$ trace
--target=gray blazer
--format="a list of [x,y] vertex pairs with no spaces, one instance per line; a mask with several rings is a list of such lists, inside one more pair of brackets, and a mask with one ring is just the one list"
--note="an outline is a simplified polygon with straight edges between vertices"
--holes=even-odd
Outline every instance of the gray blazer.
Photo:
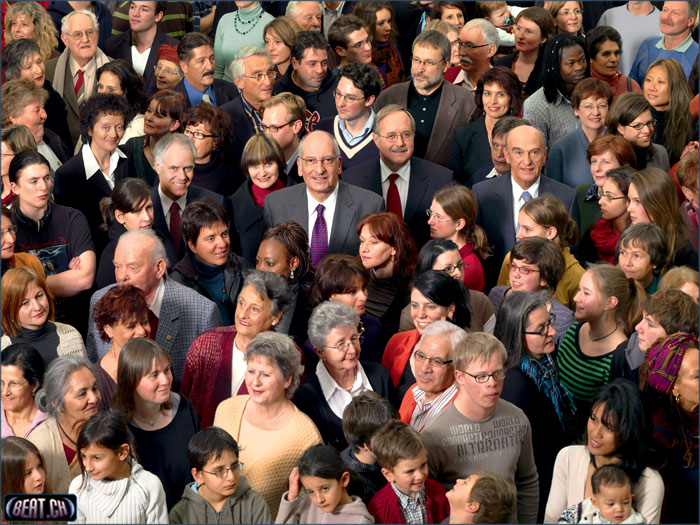
[[[359,248],[359,238],[356,232],[356,226],[363,217],[371,213],[384,211],[385,205],[382,197],[370,191],[339,181],[337,202],[331,232],[328,249],[328,254],[335,253],[357,255]],[[310,237],[310,231],[308,221],[308,203],[305,183],[290,187],[273,192],[266,197],[264,204],[264,216],[263,220],[265,229],[288,220],[292,220],[300,224]]]

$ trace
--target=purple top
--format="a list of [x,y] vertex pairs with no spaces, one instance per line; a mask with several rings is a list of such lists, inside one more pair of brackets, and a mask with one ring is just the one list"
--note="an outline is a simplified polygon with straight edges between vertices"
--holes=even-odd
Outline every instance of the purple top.
[[[1,437],[3,438],[15,435],[12,428],[8,423],[5,416],[5,412],[0,400],[0,423]],[[48,414],[38,409],[31,425],[24,436],[20,436],[25,438],[41,423],[48,418]]]

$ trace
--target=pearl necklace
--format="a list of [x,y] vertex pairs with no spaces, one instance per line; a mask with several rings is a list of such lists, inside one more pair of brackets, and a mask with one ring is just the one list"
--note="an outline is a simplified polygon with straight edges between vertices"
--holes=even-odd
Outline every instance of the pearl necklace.
[[[234,27],[237,33],[241,35],[245,35],[252,31],[260,20],[264,13],[264,9],[258,14],[256,19],[252,20],[242,20],[240,14],[240,10],[237,10],[234,16]],[[252,24],[250,28],[244,31],[238,28],[238,23],[242,24],[243,26],[247,25]]]

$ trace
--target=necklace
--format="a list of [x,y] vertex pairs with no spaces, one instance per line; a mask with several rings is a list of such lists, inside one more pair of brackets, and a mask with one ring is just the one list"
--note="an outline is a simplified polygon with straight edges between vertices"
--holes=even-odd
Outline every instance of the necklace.
[[161,414],[160,408],[158,412],[156,415],[153,419],[149,420],[144,419],[139,417],[134,414],[133,418],[141,421],[148,424],[152,427],[154,426],[156,421]]
[[59,428],[67,439],[73,444],[75,448],[77,448],[77,444],[67,433],[63,428],[60,422],[56,418],[57,425],[58,423]]
[[[240,11],[236,11],[234,18],[234,27],[237,33],[241,35],[245,35],[253,30],[264,14],[262,9],[255,19],[247,20],[242,20],[240,15]],[[244,28],[247,25],[251,25],[248,29],[244,31],[238,27],[239,22]]]
[[617,325],[611,332],[603,336],[596,338],[590,337],[592,338],[590,338],[592,342],[596,342],[604,339],[608,337],[618,330]]

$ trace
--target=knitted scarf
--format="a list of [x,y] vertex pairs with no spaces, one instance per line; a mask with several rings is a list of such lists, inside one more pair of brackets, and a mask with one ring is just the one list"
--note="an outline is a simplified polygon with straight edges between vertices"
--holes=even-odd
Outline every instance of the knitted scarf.
[[615,233],[613,227],[613,221],[601,219],[594,224],[590,231],[590,236],[597,250],[598,257],[602,260],[614,265],[615,252],[616,246],[620,235]]
[[372,50],[372,60],[377,66],[385,82],[386,88],[397,83],[403,82],[405,78],[404,66],[399,52],[396,48],[388,42],[377,45],[377,48]]
[[266,189],[261,188],[254,184],[251,185],[251,192],[255,202],[259,207],[264,207],[264,203],[265,197],[274,191],[287,187],[281,179],[278,179],[273,185]]
[[528,355],[523,355],[520,364],[520,368],[537,386],[538,390],[542,392],[551,400],[560,423],[564,427],[576,410],[571,392],[565,386],[560,383],[557,370],[553,359],[550,354],[545,354],[540,360],[536,359]]

